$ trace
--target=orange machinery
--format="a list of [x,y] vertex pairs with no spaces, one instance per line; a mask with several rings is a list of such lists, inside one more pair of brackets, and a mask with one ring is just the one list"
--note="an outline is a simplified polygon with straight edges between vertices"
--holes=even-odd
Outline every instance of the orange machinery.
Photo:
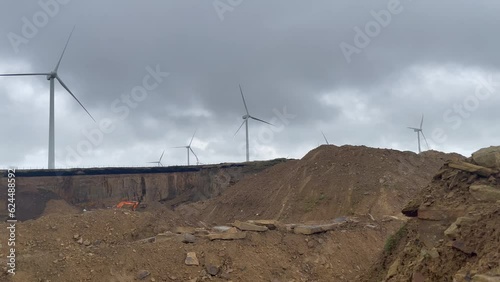
[[122,208],[124,206],[132,206],[132,210],[135,211],[137,208],[139,204],[139,202],[137,201],[123,201],[119,202],[116,206],[116,208]]

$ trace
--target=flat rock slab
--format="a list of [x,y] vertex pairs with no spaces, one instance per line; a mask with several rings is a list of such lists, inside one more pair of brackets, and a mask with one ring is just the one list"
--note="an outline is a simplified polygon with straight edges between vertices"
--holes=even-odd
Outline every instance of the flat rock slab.
[[488,185],[482,185],[474,184],[469,187],[469,191],[474,198],[479,201],[488,202],[495,202],[499,200],[500,200],[500,188],[495,187]]
[[264,226],[268,228],[269,230],[273,230],[277,229],[277,228],[280,224],[278,221],[274,220],[249,220],[248,223],[255,224],[255,225]]
[[260,232],[264,232],[269,230],[268,227],[264,226],[260,226],[255,224],[249,223],[247,222],[235,221],[232,225],[237,228],[243,231],[249,231]]
[[339,223],[330,223],[332,224],[314,225],[299,225],[294,227],[294,233],[298,234],[309,235],[313,234],[320,233],[332,230],[342,224]]
[[216,226],[212,227],[212,229],[214,232],[218,232],[221,233],[226,232],[232,228],[234,227],[226,226]]
[[245,239],[246,237],[246,232],[240,232],[232,233],[226,232],[224,233],[214,233],[207,235],[207,238],[210,240],[234,240]]
[[465,171],[472,173],[475,173],[485,177],[488,177],[496,173],[496,171],[492,169],[485,167],[472,164],[466,162],[458,161],[453,161],[448,164],[449,167]]

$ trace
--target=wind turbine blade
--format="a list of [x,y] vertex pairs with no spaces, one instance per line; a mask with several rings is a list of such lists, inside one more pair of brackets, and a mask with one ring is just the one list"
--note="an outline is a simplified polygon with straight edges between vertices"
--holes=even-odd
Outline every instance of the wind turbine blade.
[[194,138],[197,131],[197,129],[196,129],[189,144],[188,146],[190,147],[192,143]]
[[165,150],[164,150],[161,155],[159,161],[160,163],[161,161],[161,160],[164,154]]
[[420,131],[422,128],[424,117],[423,113],[422,116],[420,126]]
[[327,145],[329,145],[329,143],[324,133],[323,132],[322,130],[321,132],[324,138]]
[[175,147],[170,147],[173,148],[186,148],[186,146],[177,146]]
[[190,150],[196,158],[197,162],[199,162],[199,160],[197,156],[194,151],[193,151],[191,147],[189,148]]
[[74,30],[76,26],[74,26],[68,38],[65,46],[58,62],[54,70],[54,72],[57,72],[58,69],[63,57],[70,40]]
[[154,162],[145,162],[148,163],[159,163],[156,161]]
[[424,131],[419,131],[421,132],[423,137],[428,149],[430,149],[430,147],[423,132]]
[[69,89],[60,78],[59,76],[56,76],[56,78],[59,82],[71,95],[80,105],[87,113],[92,119],[95,123],[96,121],[86,108],[83,105]]
[[242,127],[247,120],[244,120],[243,122],[235,133],[234,136],[236,136],[236,135]]
[[406,127],[409,129],[416,130],[421,130],[418,128],[410,127]]
[[48,73],[20,73],[18,74],[0,74],[0,76],[5,76],[3,77],[12,76],[29,76],[46,75],[51,75]]
[[249,115],[249,113],[246,103],[242,90],[241,85],[239,85],[240,91],[243,101],[247,115]]
[[258,121],[268,124],[274,126],[274,125],[266,121],[256,118],[252,116],[249,117],[251,118]]

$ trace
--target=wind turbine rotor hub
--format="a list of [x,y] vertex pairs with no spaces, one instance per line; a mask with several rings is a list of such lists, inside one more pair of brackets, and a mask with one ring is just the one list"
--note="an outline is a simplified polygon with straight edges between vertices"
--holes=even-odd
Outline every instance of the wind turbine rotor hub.
[[57,73],[54,71],[52,72],[51,73],[47,75],[47,80],[49,80],[57,77]]
[[242,119],[246,120],[247,119],[249,118],[249,115],[245,115],[241,117],[243,118]]

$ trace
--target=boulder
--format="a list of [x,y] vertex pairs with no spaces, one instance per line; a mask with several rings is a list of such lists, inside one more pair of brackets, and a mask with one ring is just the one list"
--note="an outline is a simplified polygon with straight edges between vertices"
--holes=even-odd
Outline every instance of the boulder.
[[199,261],[198,260],[195,252],[189,252],[186,254],[185,263],[186,265],[193,266],[197,266],[199,265]]
[[217,266],[212,264],[207,264],[205,267],[206,272],[212,276],[216,276],[219,273],[220,267]]
[[479,201],[486,202],[495,202],[499,200],[500,200],[500,188],[488,185],[487,185],[474,184],[469,187],[469,191],[474,198]]
[[470,224],[474,222],[476,220],[475,219],[468,217],[458,217],[455,222],[450,225],[444,232],[445,236],[449,237],[451,239],[457,239],[458,237],[459,229],[462,225],[466,224]]
[[136,278],[139,280],[143,280],[144,279],[151,274],[150,273],[150,272],[146,270],[142,270],[140,271],[136,274]]
[[500,146],[492,146],[487,148],[483,148],[477,151],[472,154],[472,158],[476,164],[493,169],[500,169]]
[[196,239],[197,238],[193,235],[188,233],[184,233],[186,234],[183,234],[181,241],[184,243],[195,243]]

